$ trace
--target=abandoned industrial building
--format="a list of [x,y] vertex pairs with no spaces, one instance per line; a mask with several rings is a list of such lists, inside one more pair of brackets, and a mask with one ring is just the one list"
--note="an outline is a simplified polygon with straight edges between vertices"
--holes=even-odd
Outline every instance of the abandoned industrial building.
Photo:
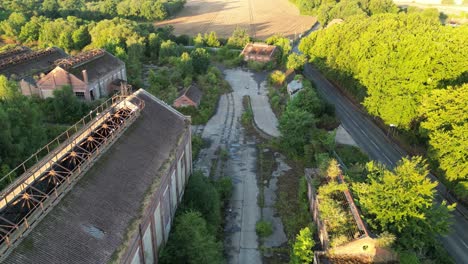
[[[344,243],[332,246],[331,240],[332,236],[327,227],[327,220],[320,213],[320,199],[317,194],[316,183],[320,181],[320,170],[316,168],[315,169],[305,168],[305,176],[307,184],[307,194],[309,202],[309,208],[318,231],[318,236],[322,247],[322,251],[314,251],[314,264],[328,263],[397,263],[397,257],[395,253],[388,249],[380,246],[375,236],[371,234],[361,216],[355,204],[350,190],[345,190],[336,195],[338,202],[349,216],[348,220],[346,224],[349,229],[344,236],[346,238]],[[336,179],[338,183],[345,184],[344,178],[341,173]]]
[[[5,263],[133,263],[157,263],[158,251],[167,240],[176,209],[183,196],[185,186],[192,169],[192,159],[190,119],[145,91],[141,89],[132,94],[123,93],[113,96],[71,128],[3,178],[0,183],[11,182],[1,193],[0,210],[0,259]],[[49,147],[59,145],[53,150]]]
[[63,50],[54,47],[39,51],[33,51],[24,47],[18,47],[0,54],[0,73],[6,76],[10,79],[18,81],[22,94],[28,96],[35,95],[41,98],[53,97],[53,90],[59,89],[66,85],[71,86],[73,91],[78,98],[85,100],[93,100],[111,94],[119,85],[115,85],[116,82],[125,83],[127,79],[125,65],[121,60],[104,50],[98,49],[85,52],[72,56],[67,55]]
[[274,62],[275,58],[275,54],[277,54],[277,47],[273,45],[269,45],[264,43],[248,43],[244,48],[241,54],[243,55],[245,61],[254,61],[266,63],[269,62]]

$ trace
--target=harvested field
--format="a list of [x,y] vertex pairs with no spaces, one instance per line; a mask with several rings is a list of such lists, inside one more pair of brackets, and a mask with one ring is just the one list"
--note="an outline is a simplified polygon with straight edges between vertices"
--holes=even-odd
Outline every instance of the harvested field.
[[172,19],[156,23],[157,26],[174,25],[176,35],[185,34],[193,36],[199,33],[203,33],[213,31],[217,32],[219,37],[228,37],[237,26],[248,29],[252,37],[259,39],[264,39],[274,34],[278,33],[288,37],[294,38],[294,36],[309,29],[317,20],[313,17],[300,15],[298,9],[287,0],[188,0],[184,8],[177,16]]

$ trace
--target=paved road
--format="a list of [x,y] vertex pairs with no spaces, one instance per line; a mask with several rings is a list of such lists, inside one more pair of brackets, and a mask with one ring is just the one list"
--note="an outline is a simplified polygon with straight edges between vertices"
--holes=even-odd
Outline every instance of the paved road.
[[265,133],[273,137],[279,137],[280,133],[278,127],[278,121],[269,103],[266,81],[267,73],[256,73],[238,68],[234,69],[226,69],[224,72],[227,80],[233,89],[235,94],[236,95],[241,98],[246,95],[250,97],[253,115],[254,115],[254,121],[258,128]]
[[[311,64],[306,64],[304,71],[304,75],[309,79],[315,83],[319,93],[323,95],[326,100],[336,106],[336,113],[343,126],[357,143],[372,159],[380,161],[390,167],[394,167],[398,160],[408,154],[388,139],[384,133],[372,122],[370,118],[341,94],[337,88],[333,85],[316,69]],[[453,232],[445,237],[441,238],[442,242],[447,250],[457,263],[468,263],[468,222],[458,211],[454,211],[454,217]],[[440,183],[438,189],[439,193],[445,193],[443,186]],[[430,175],[431,179],[435,180],[434,176]]]

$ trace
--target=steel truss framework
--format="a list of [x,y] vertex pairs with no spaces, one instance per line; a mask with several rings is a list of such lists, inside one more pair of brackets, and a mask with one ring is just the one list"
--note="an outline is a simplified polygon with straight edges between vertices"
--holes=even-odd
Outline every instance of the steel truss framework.
[[[22,237],[24,233],[28,232],[32,225],[36,224],[70,188],[95,160],[103,150],[115,141],[125,129],[130,124],[138,117],[140,111],[144,106],[144,101],[132,99],[132,104],[138,106],[133,109],[127,106],[128,101],[124,100],[118,109],[115,104],[105,113],[110,115],[104,120],[94,129],[78,141],[75,138],[71,143],[72,148],[54,162],[49,159],[46,163],[49,168],[33,181],[29,185],[24,183],[25,178],[19,178],[19,183],[15,180],[15,186],[24,185],[22,191],[6,204],[0,211],[0,257],[6,253]],[[3,192],[1,199],[6,199],[7,193]],[[62,150],[69,145],[63,145]]]
[[70,57],[62,59],[57,60],[53,63],[57,66],[59,66],[64,69],[67,70],[73,67],[75,67],[93,59],[99,58],[100,57],[104,55],[105,51],[101,49],[96,49],[89,51],[78,54],[75,56]]
[[8,66],[13,65],[27,61],[28,61],[41,57],[45,55],[51,54],[57,51],[57,49],[55,48],[47,48],[47,49],[39,51],[35,51],[24,53],[14,56],[5,59],[0,61],[0,69],[2,69]]

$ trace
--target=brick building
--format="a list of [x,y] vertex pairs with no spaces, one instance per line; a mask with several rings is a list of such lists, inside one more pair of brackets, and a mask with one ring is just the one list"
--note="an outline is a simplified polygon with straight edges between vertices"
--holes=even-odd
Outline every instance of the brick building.
[[[192,170],[191,128],[189,119],[147,92],[141,89],[124,99],[115,101],[113,96],[110,107],[97,110],[99,114],[56,149],[54,153],[41,160],[2,192],[0,216],[0,261],[10,264],[17,263],[53,264],[74,263],[157,263],[158,252],[167,241],[176,209],[183,196],[185,186]],[[29,210],[26,215],[15,209],[27,201]],[[72,159],[79,158],[70,174],[67,169]],[[108,137],[97,142],[102,135]]]
[[9,79],[18,81],[22,94],[28,96],[35,95],[43,98],[52,97],[54,90],[62,88],[65,85],[70,85],[76,96],[85,100],[93,100],[110,94],[116,88],[115,81],[121,81],[125,82],[127,80],[125,64],[117,58],[104,50],[99,49],[81,53],[75,56],[69,56],[62,50],[55,47],[37,51],[33,51],[25,47],[17,47],[0,54],[0,74],[7,76]]
[[195,85],[191,85],[190,87],[182,91],[182,92],[178,98],[174,100],[173,106],[177,108],[180,107],[185,107],[189,106],[198,107],[200,103],[202,97],[202,93],[200,89]]
[[122,61],[106,51],[98,49],[82,53],[75,56],[66,58],[55,62],[57,66],[50,72],[37,81],[37,88],[33,94],[38,94],[42,98],[53,97],[53,91],[67,85],[71,86],[76,96],[88,101],[107,96],[113,92],[113,87],[112,83],[116,80],[127,80],[125,65]]

